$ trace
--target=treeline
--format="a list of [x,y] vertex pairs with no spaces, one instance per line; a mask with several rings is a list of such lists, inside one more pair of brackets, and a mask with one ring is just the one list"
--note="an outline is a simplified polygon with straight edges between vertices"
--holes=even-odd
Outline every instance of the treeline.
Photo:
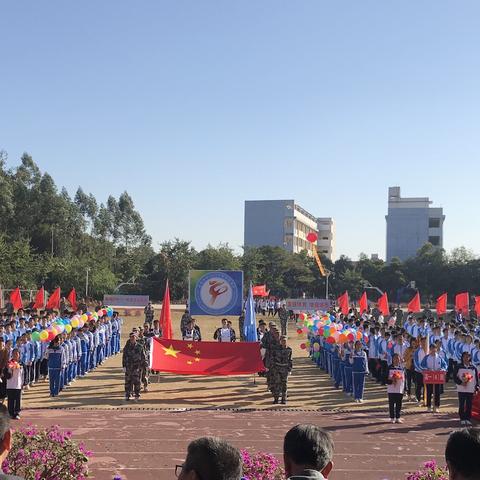
[[[23,154],[19,167],[6,169],[6,152],[0,152],[0,284],[7,288],[17,287],[36,289],[42,283],[49,291],[60,285],[65,291],[74,286],[79,293],[85,291],[86,274],[89,270],[89,292],[94,299],[111,292],[123,282],[122,292],[149,294],[152,299],[161,300],[167,276],[173,300],[180,301],[188,297],[188,271],[192,269],[242,269],[247,283],[266,284],[272,295],[283,297],[325,297],[326,279],[320,275],[317,265],[306,253],[291,254],[278,247],[247,248],[240,256],[227,243],[208,247],[198,252],[189,241],[176,239],[162,243],[156,251],[128,192],[109,196],[105,205],[79,187],[73,199],[65,189],[58,188],[50,175],[43,173],[28,154]],[[329,292],[333,298],[348,290],[352,299],[358,299],[366,286],[369,298],[375,301],[379,294],[374,287],[387,292],[392,303],[408,301],[417,287],[421,293],[423,302],[432,304],[441,293],[448,292],[451,297],[462,290],[474,294],[480,291],[480,260],[462,246],[449,254],[426,243],[415,257],[403,263],[395,259],[388,264],[381,260],[373,260],[362,254],[356,262],[342,255],[334,264],[323,256],[322,260],[329,271]]]

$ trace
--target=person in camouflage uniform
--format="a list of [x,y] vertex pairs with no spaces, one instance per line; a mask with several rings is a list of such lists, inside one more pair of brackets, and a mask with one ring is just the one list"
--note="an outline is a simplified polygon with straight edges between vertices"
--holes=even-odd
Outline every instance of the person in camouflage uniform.
[[125,392],[126,400],[129,401],[133,391],[136,401],[140,396],[140,382],[142,370],[146,364],[146,359],[144,350],[141,344],[138,343],[136,334],[132,332],[123,350],[122,364],[125,374]]
[[278,315],[280,320],[281,328],[281,335],[286,336],[287,334],[287,328],[288,318],[289,316],[287,311],[285,307],[282,305],[278,310]]
[[[148,338],[149,329],[143,329],[139,326],[139,333],[137,342],[141,345],[144,351],[145,358],[148,360],[150,356],[150,338]],[[149,377],[149,373],[148,361],[146,361],[142,368],[141,377],[141,382],[143,385],[143,391],[148,393]]]
[[287,386],[288,376],[292,369],[292,349],[287,346],[286,336],[282,336],[280,339],[280,343],[273,348],[270,360],[269,372],[270,374],[270,390],[274,398],[273,404],[278,404],[281,395],[281,404],[287,404]]
[[274,322],[270,322],[269,326],[269,330],[264,336],[261,343],[261,347],[265,349],[264,364],[267,370],[265,375],[267,380],[267,389],[271,391],[271,386],[272,374],[270,370],[271,366],[272,366],[273,352],[280,344],[280,336],[277,328]]

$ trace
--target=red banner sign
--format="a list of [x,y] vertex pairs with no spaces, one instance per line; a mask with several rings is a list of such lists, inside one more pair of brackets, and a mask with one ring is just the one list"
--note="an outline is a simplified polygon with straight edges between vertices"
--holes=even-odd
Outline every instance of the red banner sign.
[[444,371],[423,371],[423,380],[424,384],[445,384],[446,380],[446,372]]

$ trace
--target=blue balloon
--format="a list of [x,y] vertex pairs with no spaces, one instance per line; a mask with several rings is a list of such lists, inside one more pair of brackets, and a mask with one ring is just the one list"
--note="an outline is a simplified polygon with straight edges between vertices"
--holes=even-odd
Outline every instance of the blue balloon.
[[113,310],[108,310],[107,312],[107,316],[110,317],[114,316],[113,315]]

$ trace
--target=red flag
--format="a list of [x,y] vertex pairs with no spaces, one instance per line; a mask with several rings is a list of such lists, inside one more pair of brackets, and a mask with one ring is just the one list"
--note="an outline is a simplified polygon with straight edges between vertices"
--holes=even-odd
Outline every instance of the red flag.
[[390,311],[389,310],[389,306],[387,293],[386,292],[379,298],[378,303],[378,308],[380,311],[384,316],[389,315]]
[[17,311],[22,308],[23,308],[23,303],[20,290],[18,286],[16,289],[11,292],[10,297],[10,301],[12,304],[15,311]]
[[45,296],[44,287],[42,286],[37,292],[35,298],[35,302],[33,306],[34,309],[40,309],[40,310],[44,309],[45,305]]
[[252,292],[253,296],[259,296],[264,297],[268,296],[269,292],[266,291],[266,286],[265,284],[263,285],[252,286]]
[[475,299],[475,311],[477,315],[477,317],[480,317],[480,296],[476,296]]
[[60,287],[58,287],[52,294],[49,298],[48,300],[45,308],[48,310],[59,310],[60,308],[60,298],[61,294]]
[[159,321],[162,332],[162,337],[165,339],[172,339],[173,337],[172,327],[171,320],[170,301],[170,297],[168,279],[167,279],[160,317],[160,321]]
[[360,310],[360,314],[368,310],[368,304],[367,293],[365,292],[364,291],[360,299],[359,304]]
[[337,303],[343,315],[347,315],[349,311],[349,299],[348,292],[346,291],[337,299]]
[[468,292],[464,292],[464,293],[457,294],[455,298],[455,308],[457,312],[461,312],[464,316],[469,314],[469,296]]
[[410,302],[409,302],[407,307],[408,311],[415,313],[420,312],[421,310],[421,305],[419,292],[417,292]]
[[209,375],[235,375],[256,373],[265,370],[260,352],[260,344],[256,342],[194,342],[164,339],[160,339],[153,337],[151,348],[151,368],[155,370],[180,374]]
[[76,311],[77,309],[77,299],[75,287],[74,289],[73,287],[67,297],[67,299],[69,302],[73,310]]
[[440,297],[437,298],[436,308],[437,314],[438,316],[443,315],[445,315],[447,311],[447,293],[443,293]]

